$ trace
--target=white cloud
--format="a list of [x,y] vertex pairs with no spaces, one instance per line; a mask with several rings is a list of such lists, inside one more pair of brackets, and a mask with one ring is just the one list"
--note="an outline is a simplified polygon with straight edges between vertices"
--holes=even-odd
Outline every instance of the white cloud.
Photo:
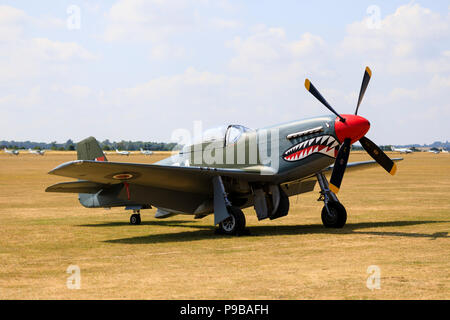
[[232,6],[228,1],[188,0],[173,0],[169,1],[157,0],[118,0],[109,10],[105,15],[107,24],[102,38],[108,42],[123,41],[150,42],[167,42],[170,37],[184,35],[192,32],[196,32],[213,28],[218,30],[223,29],[235,29],[242,26],[241,22],[220,16],[216,16],[211,18],[201,12],[208,9],[214,8],[223,11],[230,11]]
[[112,6],[106,15],[108,25],[105,30],[104,39],[107,41],[152,41],[150,42],[160,41],[173,34],[185,32],[192,29],[195,25],[197,20],[197,16],[193,7],[189,6],[189,1],[185,0],[164,1],[158,0],[144,1],[146,0],[120,0]]
[[0,74],[0,83],[8,83],[13,80],[26,81],[34,77],[41,75],[46,75],[54,73],[59,74],[67,72],[70,62],[92,60],[97,58],[96,56],[75,42],[65,42],[52,40],[42,37],[33,38],[23,31],[28,27],[38,28],[60,28],[61,24],[59,19],[49,18],[37,18],[31,17],[21,10],[8,6],[0,6],[0,68],[2,71]]
[[44,38],[35,38],[31,40],[31,51],[35,53],[36,58],[49,61],[56,62],[67,61],[75,59],[87,60],[91,60],[96,58],[96,56],[76,43],[74,42],[62,42],[54,41]]
[[400,7],[392,14],[388,15],[380,21],[380,28],[368,28],[367,19],[350,24],[347,28],[347,34],[341,44],[338,52],[341,57],[356,54],[372,60],[384,71],[397,75],[414,72],[432,72],[436,70],[434,63],[435,59],[444,57],[450,38],[450,14],[444,15],[434,12],[417,4],[411,3]]
[[80,85],[74,85],[66,87],[61,85],[52,85],[50,89],[54,92],[58,92],[68,96],[71,98],[80,99],[85,99],[92,95],[94,91],[90,88],[86,86]]
[[228,47],[235,49],[236,55],[232,59],[230,63],[231,70],[242,72],[283,73],[285,76],[294,72],[299,72],[304,66],[304,61],[308,61],[310,67],[321,59],[322,54],[325,50],[325,43],[319,36],[308,33],[302,34],[299,40],[290,41],[286,36],[286,31],[282,28],[276,28],[259,25],[254,28],[254,33],[246,38],[237,37],[228,43]]
[[161,44],[156,44],[151,48],[150,53],[150,58],[153,59],[159,60],[176,59],[180,58],[185,57],[187,53],[185,48],[181,46],[176,46],[163,43],[159,43]]
[[211,26],[218,29],[234,29],[242,26],[242,24],[238,21],[234,20],[226,19],[215,17],[216,18],[211,18],[210,21]]
[[10,41],[14,41],[18,37],[22,36],[24,24],[30,21],[30,18],[21,10],[8,6],[2,5],[0,8],[0,42]]

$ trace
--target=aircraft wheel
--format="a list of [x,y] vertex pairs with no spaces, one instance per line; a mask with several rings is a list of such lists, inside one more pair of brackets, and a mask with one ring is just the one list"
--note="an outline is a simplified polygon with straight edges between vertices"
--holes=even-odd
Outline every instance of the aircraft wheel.
[[321,216],[322,220],[324,226],[328,228],[342,228],[345,224],[347,219],[347,215],[345,207],[339,202],[330,201],[327,205],[329,210],[327,210],[326,206],[323,207]]
[[135,225],[140,225],[141,223],[141,219],[140,214],[132,214],[130,218],[130,224]]
[[231,235],[242,234],[245,228],[246,223],[245,216],[240,208],[232,206],[228,210],[230,214],[230,217],[226,219],[219,224],[219,227],[222,233],[229,235]]

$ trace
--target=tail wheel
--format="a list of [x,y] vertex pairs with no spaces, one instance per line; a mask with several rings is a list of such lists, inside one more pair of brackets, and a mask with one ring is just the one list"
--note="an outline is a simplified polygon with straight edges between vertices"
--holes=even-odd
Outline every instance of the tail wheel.
[[328,228],[342,228],[345,224],[347,219],[347,215],[345,207],[339,202],[330,201],[327,205],[328,207],[328,211],[326,206],[323,207],[321,216],[322,220],[324,226]]
[[232,206],[232,207],[227,208],[230,215],[230,217],[226,219],[219,224],[219,227],[222,233],[226,234],[231,235],[241,234],[244,231],[246,223],[245,216],[240,208]]
[[130,224],[135,225],[140,225],[141,223],[141,219],[140,214],[132,214],[130,218]]

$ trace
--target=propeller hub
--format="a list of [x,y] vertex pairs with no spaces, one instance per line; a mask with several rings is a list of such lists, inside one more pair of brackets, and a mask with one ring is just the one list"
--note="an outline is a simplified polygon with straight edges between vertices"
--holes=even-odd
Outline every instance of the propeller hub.
[[343,115],[341,116],[347,120],[344,122],[339,119],[341,118],[336,118],[335,123],[335,132],[338,139],[342,144],[346,138],[351,139],[351,145],[363,137],[368,131],[370,127],[370,122],[366,119],[360,116],[354,115]]

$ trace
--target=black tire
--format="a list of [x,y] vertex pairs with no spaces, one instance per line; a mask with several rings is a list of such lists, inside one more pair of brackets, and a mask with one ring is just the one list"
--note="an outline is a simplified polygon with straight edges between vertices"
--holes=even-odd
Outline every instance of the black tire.
[[346,224],[347,216],[346,209],[341,203],[337,202],[331,202],[331,201],[327,203],[330,213],[324,205],[321,216],[322,220],[324,226],[328,228],[342,228]]
[[140,214],[132,214],[130,218],[130,224],[133,225],[140,225],[141,223],[141,219]]
[[228,210],[230,217],[219,223],[219,228],[221,232],[221,233],[229,235],[238,235],[243,233],[245,229],[246,221],[245,216],[240,208],[234,206],[230,206]]
[[280,195],[280,202],[276,212],[269,218],[272,220],[288,215],[289,210],[290,206],[289,198],[286,194],[281,187],[279,187]]

